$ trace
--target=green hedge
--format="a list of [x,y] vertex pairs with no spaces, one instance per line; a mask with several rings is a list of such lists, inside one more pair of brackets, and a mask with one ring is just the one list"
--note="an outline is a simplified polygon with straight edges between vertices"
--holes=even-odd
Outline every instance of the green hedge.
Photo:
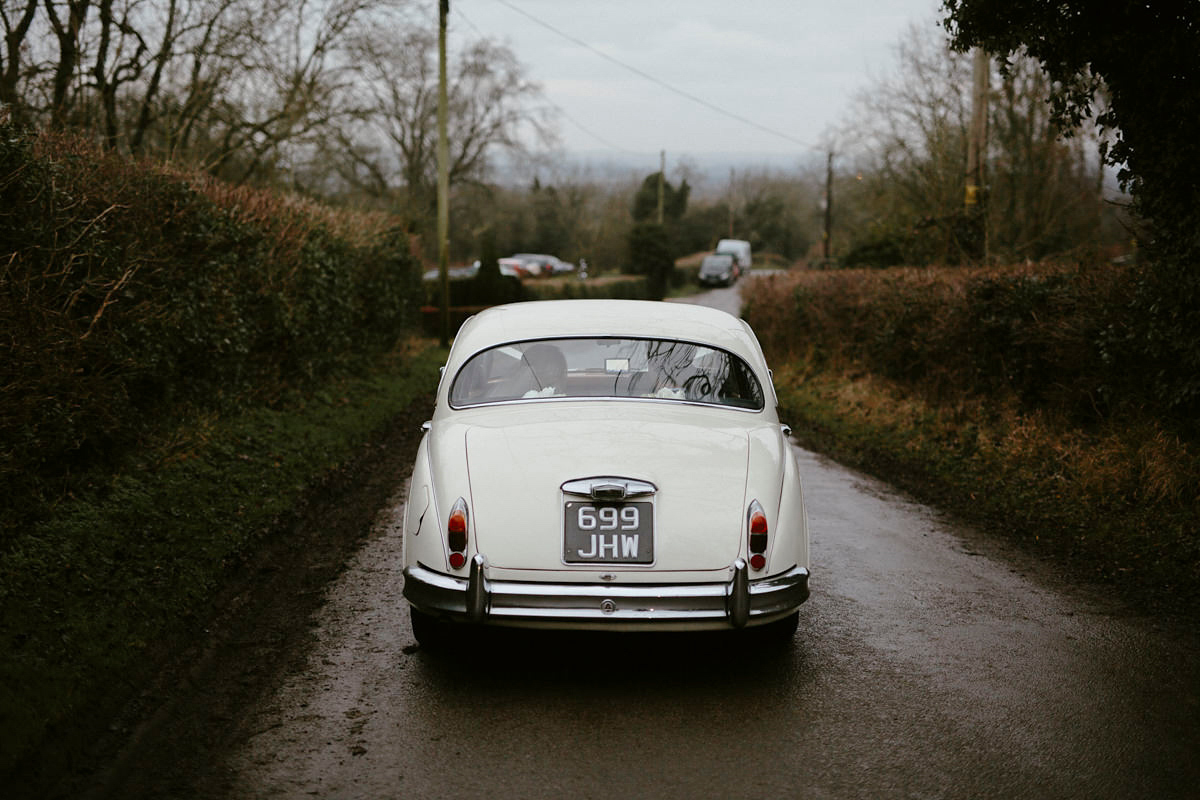
[[630,276],[618,278],[595,278],[587,280],[570,279],[549,281],[544,283],[533,281],[526,282],[526,289],[533,299],[544,300],[577,299],[651,299],[645,278],[640,276]]
[[420,315],[421,276],[407,235],[386,218],[343,214],[303,201],[224,185],[102,152],[80,139],[25,132],[0,122],[0,481],[0,739],[0,775],[35,753],[48,735],[67,759],[88,726],[137,689],[163,643],[203,619],[215,590],[310,487],[419,394],[433,386],[443,353],[408,356],[401,351]]
[[1199,425],[1157,386],[1191,378],[1184,359],[1171,371],[1138,347],[1145,322],[1133,300],[1146,273],[1137,267],[1032,265],[1007,268],[802,271],[757,279],[747,285],[745,313],[776,369],[776,386],[801,443],[889,480],[926,501],[1014,538],[1035,552],[1054,557],[1082,578],[1095,577],[1151,607],[1200,614],[1200,490]]
[[32,135],[0,122],[0,334],[7,350],[0,364],[0,478],[8,489],[0,500],[0,549],[10,546],[15,532],[43,517],[50,507],[88,481],[88,472],[108,470],[149,435],[184,410],[235,409],[319,379],[393,346],[416,321],[421,298],[418,266],[410,255],[407,235],[383,228],[354,235],[301,204],[267,200],[244,193],[260,205],[250,210],[236,192],[207,192],[205,184],[99,151],[77,140]]
[[367,440],[434,387],[446,352],[434,350],[381,358],[370,375],[327,380],[304,392],[290,392],[273,404],[223,416],[199,418],[155,446],[139,450],[134,461],[60,504],[51,518],[28,528],[0,556],[0,786],[15,779],[45,780],[87,745],[88,733],[105,724],[123,702],[140,691],[169,644],[194,637],[211,616],[216,593],[292,516],[308,492],[341,464],[349,462]]
[[[1090,423],[1118,412],[1154,410],[1159,401],[1147,389],[1152,384],[1134,353],[1119,349],[1114,342],[1135,322],[1127,316],[1134,279],[1124,268],[1041,267],[1002,269],[907,269],[800,272],[758,285],[747,299],[747,318],[770,350],[803,354],[826,363],[854,363],[868,371],[912,386],[935,400],[967,395],[1010,399],[1028,410],[1051,411],[1080,423]],[[1186,428],[1189,420],[1176,418]]]

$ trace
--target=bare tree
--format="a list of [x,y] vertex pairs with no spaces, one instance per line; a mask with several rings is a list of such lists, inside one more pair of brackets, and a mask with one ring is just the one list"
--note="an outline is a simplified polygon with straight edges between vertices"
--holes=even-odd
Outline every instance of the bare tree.
[[66,0],[62,3],[45,0],[44,6],[50,26],[58,46],[58,58],[53,70],[51,98],[51,126],[62,127],[66,124],[72,101],[70,95],[71,85],[75,77],[81,54],[81,36],[91,5],[91,0]]
[[1103,200],[1095,190],[1098,177],[1093,168],[1103,175],[1100,163],[1089,163],[1087,152],[1096,141],[1089,133],[1065,139],[1046,102],[1051,90],[1050,81],[1036,62],[1025,57],[1012,61],[993,100],[991,131],[994,143],[990,168],[993,199],[989,223],[997,241],[1003,244],[1010,258],[1036,258],[1073,249],[1095,240],[1097,216]]
[[19,120],[24,116],[24,103],[18,88],[21,74],[21,55],[23,47],[39,6],[39,0],[0,0],[0,21],[3,25],[4,33],[3,51],[0,51],[0,105],[8,107],[13,118]]
[[[171,157],[190,159],[194,150],[204,152],[204,147],[198,143],[211,137],[206,122],[225,93],[226,86],[249,59],[253,47],[250,32],[255,20],[243,0],[194,0],[184,13],[178,33],[172,36],[164,30],[163,42],[169,41],[173,56],[166,61],[169,87],[157,113],[146,111],[149,115],[158,117],[161,140],[159,147]],[[263,7],[263,16],[270,16],[271,8]]]
[[[358,40],[355,51],[357,61],[362,65],[365,95],[362,104],[370,107],[354,137],[365,145],[347,152],[348,175],[367,176],[377,185],[383,175],[403,186],[405,208],[411,219],[422,220],[432,215],[436,194],[436,39],[430,31],[412,28],[397,35],[391,31],[376,31]],[[496,150],[520,151],[528,147],[521,134],[528,133],[535,142],[549,142],[552,137],[545,110],[536,106],[541,88],[526,79],[522,66],[509,47],[486,40],[478,40],[461,51],[451,73],[449,95],[450,184],[482,180],[487,172],[489,156]]]
[[970,117],[971,66],[967,57],[950,53],[944,42],[928,36],[914,26],[897,47],[898,67],[855,98],[855,119],[842,139],[857,153],[862,170],[883,192],[891,211],[911,214],[919,218],[934,218],[955,212],[962,202],[967,130]]
[[163,82],[165,72],[175,53],[176,42],[186,28],[182,24],[186,17],[186,12],[181,7],[180,0],[167,0],[165,15],[162,20],[157,47],[149,60],[150,73],[140,99],[136,105],[137,111],[130,124],[129,141],[130,150],[135,153],[142,152],[147,133],[152,123],[156,120],[155,107]]
[[[140,0],[99,0],[98,7],[99,39],[91,72],[92,84],[99,97],[102,117],[99,122],[105,143],[111,148],[117,148],[121,124],[118,114],[118,94],[124,85],[136,81],[141,77],[149,48],[135,26],[133,17]],[[172,0],[169,14],[175,4]]]
[[[243,80],[236,81],[232,87],[241,102],[222,120],[226,133],[211,158],[212,168],[240,181],[248,180],[273,159],[285,145],[301,141],[313,132],[326,130],[359,109],[347,100],[355,73],[350,59],[342,56],[349,32],[381,3],[376,0],[329,0],[325,2],[282,2],[268,25],[261,18],[255,26],[255,48]],[[225,169],[234,161],[239,162],[236,172]]]
[[171,152],[236,181],[246,181],[270,172],[285,149],[321,132],[331,136],[334,124],[354,109],[348,101],[354,68],[345,51],[348,36],[378,8],[396,3],[385,0],[305,0],[299,3],[286,0],[198,0],[181,9],[174,26],[164,26],[157,77],[168,85],[160,110],[143,105],[136,130],[145,136],[151,119],[158,119]]
[[[187,161],[233,181],[270,181],[283,171],[306,168],[318,151],[337,166],[342,178],[390,204],[398,189],[413,217],[423,218],[434,197],[433,35],[411,12],[413,0],[0,0],[5,39],[0,71],[0,101],[33,120],[93,130],[110,147]],[[538,94],[510,49],[483,39],[459,51],[450,98],[453,184],[482,179],[494,150],[522,151],[526,141],[547,141],[546,112],[535,105]]]
[[[913,28],[899,45],[897,68],[856,97],[854,120],[843,137],[853,154],[854,175],[841,191],[840,218],[854,227],[858,243],[873,248],[879,256],[924,263],[973,257],[981,253],[981,228],[963,214],[968,132],[971,115],[972,67],[969,54],[953,53],[940,35]],[[991,135],[985,155],[988,248],[1006,258],[1038,258],[1065,251],[1094,235],[1096,192],[1096,178],[1083,152],[1094,137],[1086,130],[1073,141],[1064,139],[1044,108],[1050,85],[1036,62],[1016,57],[1004,79],[988,96]]]

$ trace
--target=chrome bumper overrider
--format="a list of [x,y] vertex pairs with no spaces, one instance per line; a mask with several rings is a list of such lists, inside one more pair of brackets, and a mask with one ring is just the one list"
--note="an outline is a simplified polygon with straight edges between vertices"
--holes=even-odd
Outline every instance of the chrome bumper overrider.
[[732,579],[723,582],[679,584],[636,584],[614,585],[498,581],[485,578],[483,556],[477,554],[470,563],[467,579],[443,574],[419,565],[405,569],[404,595],[416,609],[439,618],[479,623],[573,627],[600,626],[625,623],[637,627],[741,627],[768,622],[791,613],[809,597],[809,571],[801,566],[768,578],[750,581],[748,566],[740,557],[732,566]]

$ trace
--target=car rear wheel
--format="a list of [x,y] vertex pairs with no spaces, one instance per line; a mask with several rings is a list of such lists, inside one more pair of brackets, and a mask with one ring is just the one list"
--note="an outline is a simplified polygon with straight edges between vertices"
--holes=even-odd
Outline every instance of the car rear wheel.
[[798,610],[788,616],[762,626],[752,628],[747,631],[759,642],[767,647],[784,646],[788,645],[793,641],[798,628],[799,618]]
[[410,617],[412,629],[417,642],[424,648],[430,650],[436,650],[445,646],[447,637],[446,624],[432,616],[410,607]]

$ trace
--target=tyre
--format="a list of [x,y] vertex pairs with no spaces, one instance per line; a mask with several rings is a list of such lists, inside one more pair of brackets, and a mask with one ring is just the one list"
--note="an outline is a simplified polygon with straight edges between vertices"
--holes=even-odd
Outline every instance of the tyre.
[[781,647],[790,645],[793,641],[798,628],[799,618],[799,609],[786,617],[759,627],[752,628],[748,631],[756,641],[767,647]]
[[410,619],[413,632],[418,643],[422,648],[434,651],[444,647],[447,639],[446,624],[432,616],[414,608],[410,608]]

